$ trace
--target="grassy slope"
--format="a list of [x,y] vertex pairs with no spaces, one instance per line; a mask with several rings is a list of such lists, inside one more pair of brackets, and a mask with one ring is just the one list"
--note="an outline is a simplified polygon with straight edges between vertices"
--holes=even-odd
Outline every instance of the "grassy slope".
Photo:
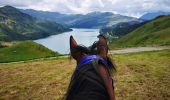
[[[65,92],[69,82],[70,77],[73,71],[75,66],[75,62],[71,61],[70,63],[68,59],[62,59],[64,60],[58,59],[59,60],[52,59],[54,60],[36,61],[31,62],[16,64],[0,65],[0,99],[54,99],[61,100],[61,98]],[[119,100],[152,100],[167,100],[170,96],[170,89],[169,91],[170,85],[170,50],[163,50],[165,51],[149,52],[135,53],[123,55],[114,55],[113,57],[117,65],[117,72],[114,76],[115,82],[116,98]]]
[[0,62],[4,62],[19,61],[28,60],[32,59],[45,57],[56,56],[59,54],[57,53],[56,53],[48,49],[43,46],[36,43],[32,41],[24,41],[26,42],[22,42],[15,44],[15,45],[3,48],[0,49]]
[[138,28],[132,32],[122,37],[116,41],[115,41],[111,44],[111,48],[127,47],[138,46],[156,45],[170,45],[170,16],[163,16],[158,18],[157,18],[154,20]]

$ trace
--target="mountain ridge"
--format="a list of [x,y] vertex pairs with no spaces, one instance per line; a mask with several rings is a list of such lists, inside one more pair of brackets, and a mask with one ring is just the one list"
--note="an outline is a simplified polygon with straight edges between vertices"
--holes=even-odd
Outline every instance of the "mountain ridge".
[[[119,14],[115,14],[111,12],[93,12],[86,14],[62,14],[57,12],[55,13],[53,12],[49,13],[51,12],[42,11],[38,11],[30,9],[24,9],[26,10],[20,9],[23,12],[38,18],[42,19],[46,19],[54,21],[69,27],[76,28],[99,28],[104,27],[111,26],[120,22],[137,21],[143,21],[133,17],[125,16]],[[49,15],[50,14],[52,15]]]
[[170,15],[170,12],[167,12],[160,11],[156,12],[153,12],[147,13],[141,16],[140,19],[147,20],[151,20],[159,16],[164,15]]

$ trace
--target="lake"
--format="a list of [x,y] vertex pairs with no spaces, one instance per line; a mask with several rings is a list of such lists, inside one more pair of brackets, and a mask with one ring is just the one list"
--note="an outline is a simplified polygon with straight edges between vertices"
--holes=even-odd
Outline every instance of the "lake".
[[63,34],[54,35],[41,39],[35,40],[35,42],[41,44],[50,49],[54,51],[56,51],[62,54],[68,54],[70,50],[69,49],[69,38],[71,34],[74,37],[78,44],[82,44],[86,46],[88,46],[92,45],[92,43],[98,40],[97,37],[99,34],[99,29],[79,29],[73,28],[73,31],[62,33]]

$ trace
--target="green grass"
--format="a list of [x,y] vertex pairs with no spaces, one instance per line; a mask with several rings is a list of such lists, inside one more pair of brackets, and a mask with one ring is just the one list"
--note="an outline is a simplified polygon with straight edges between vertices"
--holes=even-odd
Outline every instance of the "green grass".
[[[69,83],[70,77],[75,67],[75,62],[67,59],[51,59],[53,60],[33,61],[24,63],[12,64],[0,64],[0,99],[10,99],[14,100],[23,99],[52,99],[61,100],[66,91],[67,87]],[[112,59],[113,58],[117,66],[117,72],[112,76],[115,80],[115,85],[116,99],[119,100],[168,100],[170,97],[170,50],[164,50],[162,51],[146,52],[136,53],[117,55],[112,55]]]
[[55,56],[58,56],[59,54],[48,49],[47,48],[32,41],[24,41],[26,42],[21,42],[11,46],[3,48],[0,48],[0,62],[6,62],[21,61],[30,60],[32,59],[43,58]]
[[112,48],[118,48],[129,47],[144,46],[161,45],[161,46],[164,45],[170,45],[170,16],[164,16],[157,18],[152,21],[145,24],[135,30],[130,33],[126,34],[128,35],[123,36],[115,41],[113,41],[113,43],[109,46]]
[[170,50],[166,50],[162,51],[148,52],[136,53],[121,55],[114,55],[113,57],[115,60],[118,67],[117,68],[117,73],[115,76],[115,81],[116,79],[115,85],[116,83],[117,98],[120,100],[124,100],[126,97],[126,100],[168,100],[169,97],[170,99],[170,89],[169,91],[170,85]]

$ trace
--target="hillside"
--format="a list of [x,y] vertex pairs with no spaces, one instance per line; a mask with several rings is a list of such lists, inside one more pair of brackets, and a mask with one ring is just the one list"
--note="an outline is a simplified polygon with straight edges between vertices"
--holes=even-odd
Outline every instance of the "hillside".
[[158,17],[150,22],[147,23],[141,26],[135,30],[120,38],[115,41],[110,45],[112,49],[113,48],[126,47],[136,46],[140,46],[155,45],[170,45],[170,16],[161,16],[159,17]]
[[59,23],[65,25],[69,27],[76,28],[99,28],[111,26],[120,22],[137,21],[143,21],[136,18],[127,16],[120,15],[118,14],[114,14],[110,12],[92,12],[84,15],[82,14],[63,14],[56,12],[39,11],[34,10],[30,9],[22,10],[23,9],[19,9],[23,12],[40,19],[45,19],[58,22]]
[[108,34],[112,36],[113,37],[119,37],[127,34],[131,32],[137,28],[141,26],[147,22],[141,22],[143,23],[137,22],[121,22],[123,23],[119,23],[111,27],[107,27],[100,29],[100,34],[108,35],[106,34]]
[[5,6],[0,8],[0,41],[10,41],[21,40],[36,39],[46,37],[50,35],[57,34],[67,31],[70,31],[70,29],[66,28],[63,26],[54,22],[52,22],[44,20],[40,20],[33,17],[27,14],[21,12],[15,8],[10,6]]
[[20,42],[8,47],[0,48],[0,63],[2,62],[6,62],[21,61],[33,59],[40,58],[50,57],[59,55],[59,54],[48,49],[47,48],[32,41],[23,41],[25,42]]

